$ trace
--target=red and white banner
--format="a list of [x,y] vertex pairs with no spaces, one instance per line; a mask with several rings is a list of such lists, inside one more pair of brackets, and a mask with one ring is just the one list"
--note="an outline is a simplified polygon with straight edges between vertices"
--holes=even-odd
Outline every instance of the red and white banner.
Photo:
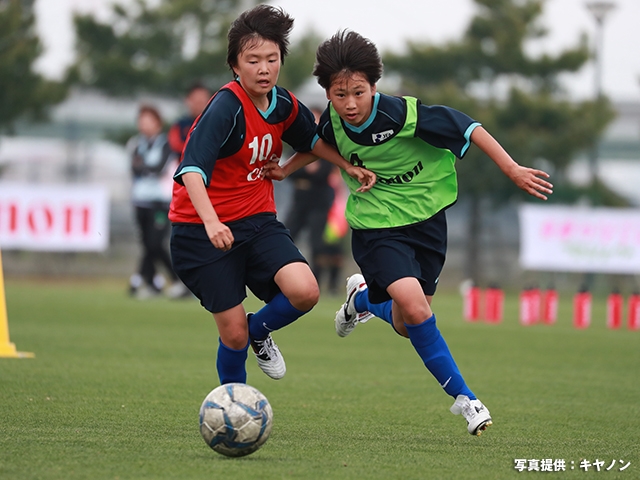
[[40,185],[0,182],[0,249],[5,250],[15,249],[24,250],[53,251],[105,251],[109,243],[109,196],[106,188],[98,185]]
[[525,204],[521,206],[519,211],[520,227],[520,262],[523,268],[531,270],[632,274],[640,274],[640,209],[593,208],[558,206],[542,206]]

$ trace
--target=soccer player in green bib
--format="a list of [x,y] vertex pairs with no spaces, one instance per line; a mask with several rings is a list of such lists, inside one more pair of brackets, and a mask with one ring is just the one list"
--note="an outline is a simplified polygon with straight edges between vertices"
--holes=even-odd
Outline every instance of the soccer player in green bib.
[[[455,399],[450,412],[464,416],[469,434],[480,435],[492,422],[489,411],[466,384],[438,328],[430,306],[445,259],[447,242],[446,209],[457,200],[456,157],[462,158],[472,142],[485,152],[516,185],[533,196],[543,199],[553,191],[546,172],[520,166],[480,124],[463,113],[449,107],[423,105],[417,98],[389,96],[376,91],[376,85],[382,74],[383,67],[377,48],[371,41],[352,31],[341,31],[320,45],[317,51],[314,74],[330,101],[319,122],[317,132],[324,141],[337,147],[341,155],[355,165],[369,169],[377,175],[377,183],[366,193],[356,192],[359,183],[343,175],[350,191],[345,215],[352,230],[352,253],[362,273],[347,278],[347,299],[335,316],[336,333],[342,337],[349,335],[357,325],[374,315],[388,322],[398,334],[408,338],[427,368],[447,393]],[[275,178],[288,175],[300,165],[286,164]]]

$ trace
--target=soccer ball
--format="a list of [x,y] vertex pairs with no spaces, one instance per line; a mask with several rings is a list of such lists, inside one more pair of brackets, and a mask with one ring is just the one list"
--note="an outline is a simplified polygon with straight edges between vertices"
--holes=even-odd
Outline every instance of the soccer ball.
[[267,440],[271,431],[273,419],[272,409],[266,397],[254,387],[239,383],[229,383],[217,387],[208,394],[201,405],[199,417],[201,435],[207,444],[217,452],[230,457],[239,457],[251,454],[260,448]]

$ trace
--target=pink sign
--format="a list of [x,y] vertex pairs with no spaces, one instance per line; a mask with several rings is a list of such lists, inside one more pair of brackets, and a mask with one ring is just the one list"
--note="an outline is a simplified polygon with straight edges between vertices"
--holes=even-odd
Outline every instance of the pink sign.
[[527,204],[520,207],[519,215],[520,223],[520,262],[523,268],[531,270],[616,273],[633,274],[640,273],[640,209],[597,208],[556,206],[547,206]]
[[10,183],[0,183],[0,248],[4,250],[14,249],[48,251],[103,251],[109,246],[109,205],[107,189],[101,186],[45,185],[21,185]]

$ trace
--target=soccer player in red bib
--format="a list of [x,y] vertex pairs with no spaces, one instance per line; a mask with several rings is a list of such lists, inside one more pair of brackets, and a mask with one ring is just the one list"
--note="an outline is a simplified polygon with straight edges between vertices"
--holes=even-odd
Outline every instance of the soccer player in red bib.
[[[250,344],[261,368],[270,378],[281,379],[286,371],[285,362],[270,333],[293,322],[312,308],[318,302],[319,292],[316,280],[305,259],[293,242],[287,229],[277,220],[272,181],[264,177],[265,164],[280,161],[283,139],[297,152],[296,156],[304,165],[322,157],[344,169],[349,176],[359,181],[364,192],[375,183],[375,175],[344,160],[335,150],[315,135],[316,124],[313,114],[290,92],[276,85],[281,64],[286,56],[293,19],[281,9],[266,5],[260,5],[241,14],[229,28],[227,62],[235,78],[213,95],[205,109],[191,127],[176,174],[169,217],[172,223],[171,252],[174,269],[184,283],[214,317],[219,335],[217,370],[221,384],[236,382],[245,383],[247,351]],[[257,312],[246,314],[242,303],[246,296],[246,287],[267,304]]]

